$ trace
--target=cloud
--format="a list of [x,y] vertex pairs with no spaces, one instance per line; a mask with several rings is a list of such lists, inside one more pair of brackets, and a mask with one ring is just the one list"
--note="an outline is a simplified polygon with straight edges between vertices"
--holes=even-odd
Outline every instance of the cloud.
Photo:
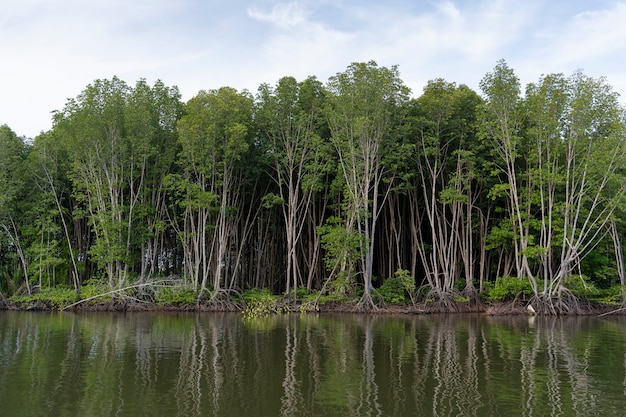
[[307,22],[309,16],[309,12],[303,2],[293,1],[288,3],[278,3],[268,12],[255,7],[248,8],[248,15],[254,19],[272,24],[280,28],[293,28],[301,25]]
[[571,73],[579,67],[590,76],[606,75],[617,90],[626,93],[626,76],[623,70],[623,52],[626,48],[626,1],[604,0],[593,2],[576,1],[556,4],[548,0],[453,0],[433,1],[390,0],[383,2],[370,0],[234,0],[227,2],[199,0],[24,0],[11,2],[0,0],[0,54],[3,58],[3,75],[0,79],[0,124],[6,123],[20,134],[33,135],[50,127],[50,111],[63,107],[66,97],[76,96],[93,80],[117,75],[131,84],[142,77],[151,82],[159,78],[169,85],[178,85],[185,101],[201,90],[227,86],[254,91],[262,83],[275,83],[281,76],[292,75],[299,79],[315,74],[322,82],[354,62],[373,60],[384,66],[399,65],[402,79],[418,96],[428,80],[439,77],[477,89],[479,81],[503,57],[525,83],[536,81],[541,74],[553,72]]
[[554,36],[554,40],[550,44],[549,51],[552,56],[553,65],[564,65],[581,63],[586,61],[590,62],[599,57],[613,55],[623,63],[623,56],[626,45],[626,4],[622,3],[615,3],[612,7],[601,10],[587,11],[573,16]]
[[[441,77],[451,81],[477,86],[480,79],[501,58],[506,57],[505,51],[521,39],[533,19],[533,1],[523,2],[488,1],[477,3],[468,3],[448,1],[422,4],[416,9],[407,6],[397,7],[383,3],[362,5],[356,2],[340,11],[359,20],[343,26],[352,29],[339,32],[334,20],[325,21],[324,31],[318,31],[318,36],[307,38],[307,49],[315,51],[328,47],[337,54],[320,52],[322,57],[337,58],[336,62],[344,58],[341,66],[333,65],[337,72],[352,61],[376,60],[379,64],[388,66],[398,64],[403,79],[417,96],[428,80]],[[275,45],[279,50],[279,42],[290,42],[283,36]],[[339,15],[336,20],[345,22]]]
[[510,63],[524,83],[535,82],[544,74],[557,73],[571,74],[577,70],[581,70],[587,75],[594,77],[607,77],[607,82],[624,95],[626,91],[626,75],[623,70],[623,56],[626,49],[626,2],[602,2],[598,4],[581,3],[578,10],[574,12],[566,10],[550,13],[543,9],[537,16],[537,22],[531,27],[527,36],[523,37],[524,47]]
[[279,3],[273,6],[268,12],[255,8],[248,8],[248,16],[253,19],[271,25],[262,36],[263,41],[256,52],[257,60],[256,64],[262,74],[266,75],[265,79],[259,82],[273,82],[284,76],[289,75],[300,79],[314,75],[323,80],[350,62],[344,62],[338,69],[337,64],[348,57],[350,48],[355,46],[355,34],[338,30],[332,27],[332,22],[318,22],[313,18],[317,10],[304,2],[293,1],[286,3]]
[[107,78],[117,74],[131,83],[142,77],[157,79],[157,73],[189,60],[191,54],[183,48],[174,48],[175,43],[182,44],[173,27],[163,23],[181,11],[183,2],[168,0],[140,0],[129,2],[120,0],[100,1],[56,0],[23,0],[19,2],[4,2],[0,3],[0,54],[3,58],[3,75],[0,79],[0,87],[3,97],[0,107],[0,124],[6,123],[20,135],[33,136],[51,126],[50,112],[63,106],[67,97],[75,96],[96,78]]

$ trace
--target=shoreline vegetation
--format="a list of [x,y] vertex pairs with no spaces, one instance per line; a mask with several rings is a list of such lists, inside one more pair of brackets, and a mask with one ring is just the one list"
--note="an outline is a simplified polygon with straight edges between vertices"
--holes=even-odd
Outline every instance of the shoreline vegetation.
[[[509,278],[508,282],[502,282],[492,288],[492,296],[488,291],[473,300],[458,294],[456,298],[445,303],[434,299],[414,300],[417,296],[397,287],[389,291],[375,292],[374,307],[366,311],[359,309],[360,295],[351,297],[332,295],[322,295],[318,292],[307,294],[303,288],[298,299],[292,300],[286,294],[279,295],[270,293],[267,289],[254,289],[239,293],[234,293],[226,299],[220,301],[209,297],[200,300],[192,289],[179,286],[169,286],[159,282],[139,284],[94,295],[93,284],[87,285],[80,297],[70,288],[53,288],[31,295],[14,296],[7,298],[0,293],[0,310],[23,311],[120,312],[240,312],[249,317],[257,317],[269,315],[298,313],[303,314],[330,313],[371,314],[480,314],[500,316],[513,315],[537,315],[531,290],[512,285],[518,278]],[[575,309],[558,315],[595,316],[626,315],[626,307],[619,303],[621,287],[605,290],[586,288],[586,295],[575,295]]]
[[[329,302],[313,307],[305,303],[280,301],[267,308],[271,311],[261,313],[248,311],[246,304],[233,302],[228,305],[221,305],[202,303],[176,304],[162,305],[152,303],[138,302],[134,300],[121,300],[105,302],[84,303],[68,308],[59,306],[52,302],[41,300],[25,301],[0,303],[0,312],[5,311],[40,312],[86,312],[129,313],[151,312],[158,313],[213,313],[240,312],[249,317],[259,317],[271,315],[294,314],[363,314],[386,315],[417,315],[440,314],[480,314],[492,316],[537,316],[528,307],[529,305],[519,301],[470,303],[461,301],[454,303],[443,308],[430,302],[411,304],[381,304],[375,309],[366,312],[354,310],[358,300],[350,302]],[[626,315],[626,308],[618,306],[586,302],[574,316],[593,316],[602,317],[611,315],[618,316]]]
[[623,244],[626,234],[626,109],[607,80],[582,74],[548,74],[525,86],[503,59],[479,82],[480,92],[442,79],[430,80],[417,98],[404,83],[397,66],[383,67],[372,61],[352,64],[323,83],[313,76],[300,81],[288,76],[253,92],[226,87],[202,91],[184,103],[177,87],[142,79],[131,85],[117,77],[96,80],[53,114],[52,128],[32,139],[19,137],[6,125],[0,126],[0,307],[16,309],[144,311],[148,310],[244,311],[248,315],[317,311],[434,313],[439,312],[548,315],[619,314],[626,305],[626,259]]

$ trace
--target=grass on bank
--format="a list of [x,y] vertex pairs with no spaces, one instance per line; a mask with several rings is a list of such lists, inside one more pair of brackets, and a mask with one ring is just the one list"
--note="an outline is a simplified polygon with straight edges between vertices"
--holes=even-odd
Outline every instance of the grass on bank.
[[[148,284],[133,285],[121,290],[113,290],[104,282],[97,280],[88,280],[82,287],[78,296],[72,287],[62,285],[42,289],[30,295],[15,295],[8,298],[8,303],[16,309],[44,309],[59,310],[78,304],[91,305],[133,301],[164,307],[184,307],[198,304],[198,293],[188,286],[176,285],[166,281],[158,281]],[[296,293],[296,302],[282,294],[273,294],[267,289],[250,289],[234,297],[233,301],[244,306],[247,315],[256,316],[285,313],[290,311],[311,312],[318,311],[320,307],[330,303],[350,305],[356,303],[362,294],[356,290],[353,295],[342,292],[330,292],[322,294],[318,291],[307,292],[306,288],[300,287]],[[599,288],[585,276],[571,276],[563,285],[577,297],[593,304],[620,306],[624,300],[624,290],[620,284],[607,288]],[[500,277],[494,282],[485,283],[484,291],[479,295],[482,301],[489,303],[503,303],[515,300],[525,301],[532,297],[533,291],[529,281],[514,277]],[[401,273],[396,276],[388,279],[374,292],[386,305],[415,305],[415,301],[428,302],[420,292],[410,285]],[[458,296],[457,302],[468,302],[469,300]]]
[[[621,285],[614,285],[607,288],[600,288],[590,281],[587,277],[579,275],[573,275],[563,282],[563,286],[574,294],[578,299],[588,301],[595,304],[610,305],[620,305],[623,301],[623,289]],[[532,287],[529,281],[510,276],[498,277],[495,282],[487,282],[485,285],[485,291],[480,295],[486,302],[504,302],[511,301],[515,299],[526,300],[530,299],[533,295]]]

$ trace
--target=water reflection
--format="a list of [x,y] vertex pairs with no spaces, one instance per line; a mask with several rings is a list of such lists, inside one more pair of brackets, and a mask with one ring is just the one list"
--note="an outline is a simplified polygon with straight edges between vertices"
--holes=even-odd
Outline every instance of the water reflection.
[[410,317],[352,316],[292,316],[245,319],[237,314],[188,315],[115,314],[111,315],[37,314],[4,312],[0,316],[0,400],[2,415],[19,416],[350,416],[495,416],[556,416],[623,415],[622,401],[626,392],[626,334],[624,318],[599,319],[585,318],[494,318],[475,316],[424,316]]

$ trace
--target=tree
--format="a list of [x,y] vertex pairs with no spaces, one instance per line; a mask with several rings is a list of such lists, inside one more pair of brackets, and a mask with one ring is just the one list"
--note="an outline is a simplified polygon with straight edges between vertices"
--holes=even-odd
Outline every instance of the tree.
[[[571,311],[577,307],[570,302],[574,297],[561,285],[576,271],[580,271],[580,263],[597,245],[601,236],[610,233],[613,213],[622,200],[626,190],[622,173],[626,162],[626,127],[623,110],[620,106],[616,95],[603,79],[594,79],[578,72],[567,79],[560,74],[543,77],[538,84],[530,85],[527,93],[528,111],[530,122],[531,147],[537,151],[530,159],[530,166],[533,194],[532,203],[540,212],[539,224],[540,274],[544,282],[539,287],[535,308],[554,314]],[[563,300],[563,293],[568,296]]]
[[411,218],[414,244],[420,257],[431,292],[429,296],[446,303],[452,300],[455,283],[463,271],[467,295],[475,298],[476,294],[473,284],[475,258],[473,244],[473,221],[478,195],[475,189],[477,154],[478,149],[473,130],[476,106],[480,103],[479,97],[465,86],[458,87],[454,84],[438,79],[428,83],[422,96],[415,100],[413,107],[413,127],[416,131],[415,160],[417,185],[409,191],[411,208],[414,214]]
[[287,261],[286,272],[286,293],[295,299],[297,286],[303,282],[299,259],[307,255],[297,251],[308,217],[308,213],[324,167],[324,160],[328,154],[325,150],[325,145],[318,133],[318,129],[324,97],[324,90],[322,84],[314,78],[309,78],[300,84],[292,77],[281,78],[274,89],[264,84],[259,90],[259,103],[257,113],[257,121],[262,132],[270,139],[272,146],[273,177],[278,187],[279,197],[276,201],[280,206],[285,225]]
[[230,290],[223,272],[228,270],[230,244],[234,238],[238,219],[236,215],[242,213],[243,184],[241,160],[248,150],[253,131],[252,126],[253,99],[246,91],[240,93],[228,86],[217,90],[201,91],[187,103],[186,113],[179,122],[178,129],[181,148],[180,161],[182,168],[185,199],[180,202],[185,210],[184,229],[182,235],[186,265],[193,278],[194,285],[199,285],[199,298],[207,288],[207,283],[210,275],[213,291],[211,298],[216,301]]
[[487,97],[481,125],[483,136],[491,141],[494,151],[499,158],[496,164],[505,181],[491,188],[492,196],[504,193],[508,196],[507,209],[512,229],[517,275],[529,279],[534,293],[532,303],[535,311],[550,314],[568,313],[577,310],[577,304],[572,294],[564,288],[563,283],[576,270],[580,271],[580,263],[598,243],[601,237],[608,232],[612,215],[625,190],[622,175],[626,153],[624,111],[618,103],[617,96],[602,79],[596,80],[578,73],[567,79],[559,74],[544,77],[536,84],[528,85],[525,101],[519,97],[519,83],[513,72],[503,61],[484,78],[481,85]]
[[[23,231],[22,222],[27,221],[26,216],[28,209],[25,193],[28,188],[28,183],[26,167],[26,160],[29,150],[23,139],[19,138],[7,125],[0,125],[0,229],[3,239],[1,251],[5,262],[11,257],[16,256],[22,273],[22,277],[27,293],[31,292],[29,281],[29,263],[26,252],[27,244],[23,240]],[[7,273],[11,276],[20,276],[14,265],[7,265]]]
[[480,86],[485,96],[485,100],[480,119],[480,132],[483,138],[490,143],[497,159],[495,163],[499,174],[502,175],[500,183],[493,186],[490,193],[495,196],[502,194],[507,195],[510,220],[515,238],[514,243],[515,263],[517,275],[521,278],[528,277],[534,282],[534,276],[531,270],[529,260],[529,248],[532,242],[529,227],[529,223],[524,220],[528,218],[527,206],[522,199],[526,196],[523,185],[519,183],[523,174],[529,172],[520,167],[520,157],[524,146],[522,134],[523,113],[520,85],[519,79],[505,61],[501,60],[494,69],[481,80]]
[[149,196],[156,196],[157,204],[162,204],[162,189],[160,182],[165,172],[162,165],[156,162],[158,157],[169,170],[168,152],[159,154],[163,147],[172,145],[174,132],[173,128],[180,113],[179,94],[176,88],[167,88],[159,81],[152,89],[141,79],[133,89],[115,76],[110,80],[97,80],[86,88],[76,99],[69,100],[64,109],[55,113],[53,131],[66,142],[71,166],[70,174],[75,196],[81,209],[73,212],[77,215],[82,212],[88,219],[96,239],[89,249],[89,253],[106,275],[110,286],[121,288],[127,283],[138,259],[142,257],[142,275],[145,270],[144,260],[148,256],[138,252],[142,244],[137,239],[150,233],[155,234],[162,223],[149,216],[154,199]]
[[127,187],[130,182],[128,176],[128,149],[124,141],[124,109],[129,87],[117,77],[110,80],[97,80],[86,88],[75,100],[69,100],[64,109],[55,114],[55,128],[70,141],[69,151],[72,164],[72,179],[76,198],[84,208],[97,239],[90,249],[90,254],[105,272],[110,286],[122,287],[126,279],[128,260],[126,256],[127,226]]
[[[31,155],[31,170],[33,174],[35,183],[43,198],[40,200],[52,199],[56,216],[52,219],[47,219],[46,223],[52,227],[56,227],[62,231],[71,265],[70,270],[71,282],[76,292],[80,294],[80,286],[81,282],[79,270],[79,264],[72,241],[72,226],[71,207],[69,202],[71,191],[71,185],[69,181],[69,166],[67,145],[52,131],[42,134],[35,138]],[[60,226],[53,221],[57,219],[61,220]],[[60,265],[64,261],[62,258],[58,260]],[[42,228],[42,247],[44,230]],[[45,247],[49,246],[50,242],[46,242]]]
[[357,309],[370,309],[375,307],[372,298],[372,284],[374,261],[374,249],[377,223],[384,203],[392,187],[393,172],[392,165],[387,163],[386,157],[393,157],[395,137],[393,133],[399,110],[407,99],[409,92],[400,79],[397,67],[379,67],[374,61],[366,63],[352,63],[346,71],[330,78],[328,83],[329,99],[327,115],[331,132],[331,140],[338,154],[339,172],[344,181],[343,198],[344,218],[346,231],[355,231],[359,238],[358,260],[364,289],[364,293]]
[[142,279],[154,274],[162,273],[172,268],[171,249],[166,247],[172,244],[166,241],[168,233],[166,210],[167,201],[164,180],[172,170],[178,150],[176,124],[182,115],[183,109],[178,88],[165,86],[163,82],[157,80],[151,88],[144,80],[140,80],[130,92],[127,101],[125,112],[125,125],[128,143],[136,156],[131,168],[135,173],[130,189],[131,199],[135,200],[133,217],[138,220],[136,225],[129,223],[128,228],[135,228],[135,232],[129,235],[128,246],[135,248],[136,255],[134,261],[139,260],[141,265],[139,275]]

